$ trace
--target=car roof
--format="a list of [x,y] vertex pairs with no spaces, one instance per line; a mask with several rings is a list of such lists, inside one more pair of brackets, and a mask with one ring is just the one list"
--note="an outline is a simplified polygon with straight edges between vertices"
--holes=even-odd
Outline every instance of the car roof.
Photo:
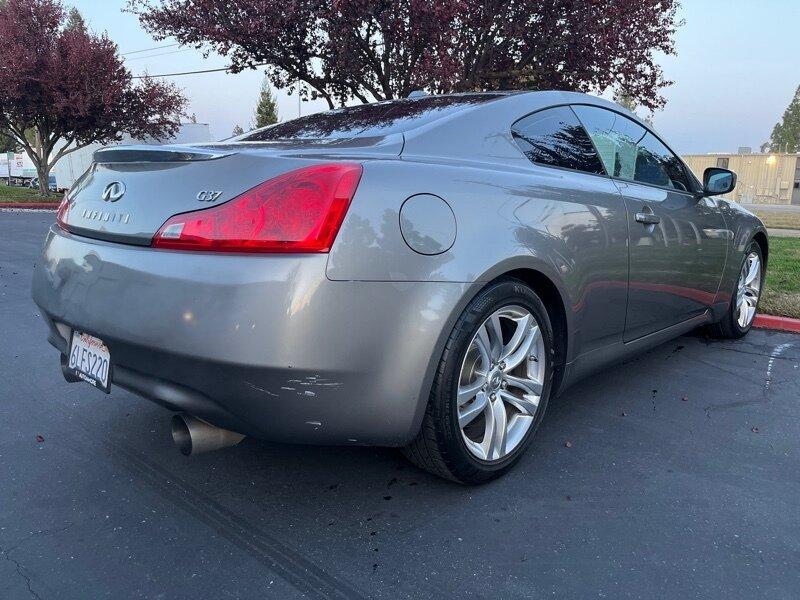
[[[441,157],[453,161],[499,165],[504,168],[514,164],[526,167],[530,163],[520,152],[511,135],[511,126],[518,120],[537,111],[559,106],[580,104],[596,106],[619,113],[637,123],[649,131],[653,131],[652,126],[627,109],[609,100],[596,96],[579,92],[551,90],[538,91],[500,92],[497,101],[484,103],[409,130],[404,133],[403,157]],[[667,145],[662,136],[655,135]]]

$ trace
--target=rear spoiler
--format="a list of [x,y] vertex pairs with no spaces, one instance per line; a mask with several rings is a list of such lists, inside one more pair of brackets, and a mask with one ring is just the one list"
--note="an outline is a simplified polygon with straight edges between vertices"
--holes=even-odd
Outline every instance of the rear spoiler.
[[233,153],[223,152],[200,148],[173,146],[157,146],[140,145],[136,146],[119,146],[103,148],[94,152],[92,160],[96,163],[148,163],[185,162],[211,160],[222,158]]

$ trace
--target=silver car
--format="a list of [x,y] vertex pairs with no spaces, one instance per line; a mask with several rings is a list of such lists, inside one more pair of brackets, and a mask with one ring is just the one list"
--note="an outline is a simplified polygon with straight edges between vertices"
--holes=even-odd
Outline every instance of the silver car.
[[95,153],[93,165],[68,194],[48,235],[32,287],[68,381],[84,381],[107,392],[117,385],[174,410],[173,435],[184,454],[233,445],[246,436],[285,442],[398,446],[421,468],[462,483],[479,483],[501,475],[521,457],[541,422],[549,399],[582,377],[704,324],[728,339],[746,335],[754,319],[768,255],[768,237],[762,222],[734,202],[718,197],[733,190],[737,177],[727,169],[708,169],[701,183],[648,125],[613,103],[574,92],[525,92],[425,96],[340,109],[281,123],[222,143],[187,146],[105,148]]

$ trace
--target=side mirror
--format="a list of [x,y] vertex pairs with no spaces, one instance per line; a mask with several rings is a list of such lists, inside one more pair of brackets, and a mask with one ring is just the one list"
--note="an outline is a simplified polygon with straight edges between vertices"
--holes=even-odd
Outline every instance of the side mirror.
[[734,190],[737,182],[737,177],[735,173],[729,170],[715,167],[705,169],[703,180],[704,194],[709,196],[726,194]]

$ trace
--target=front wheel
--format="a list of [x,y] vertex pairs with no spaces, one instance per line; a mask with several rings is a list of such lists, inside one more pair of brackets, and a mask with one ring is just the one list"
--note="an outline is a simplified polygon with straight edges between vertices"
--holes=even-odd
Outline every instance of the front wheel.
[[491,284],[474,298],[459,319],[447,343],[436,374],[420,433],[404,451],[409,459],[422,468],[440,476],[465,484],[481,483],[502,475],[521,457],[542,420],[550,393],[553,370],[553,332],[546,308],[535,292],[521,281],[509,279]]
[[763,256],[760,245],[756,241],[751,241],[745,252],[740,272],[728,311],[719,323],[714,327],[714,333],[719,337],[731,339],[737,339],[746,335],[752,326],[755,317],[764,279]]

